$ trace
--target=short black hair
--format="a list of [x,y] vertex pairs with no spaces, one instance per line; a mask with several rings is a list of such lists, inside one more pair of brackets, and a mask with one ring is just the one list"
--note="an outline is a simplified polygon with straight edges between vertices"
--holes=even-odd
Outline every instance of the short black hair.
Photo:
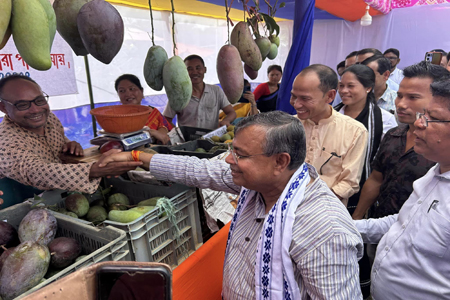
[[435,97],[440,97],[446,102],[447,106],[447,107],[450,111],[450,80],[448,77],[447,79],[441,80],[436,81],[431,84],[431,88],[432,96]]
[[32,78],[25,75],[17,74],[13,74],[11,75],[0,79],[0,96],[2,95],[5,84],[12,81],[21,79],[26,80],[32,82],[40,87]]
[[429,52],[439,52],[443,54],[443,56],[446,56],[447,54],[447,52],[441,49],[434,49]]
[[450,52],[448,52],[447,55],[447,61],[450,61]]
[[425,61],[422,61],[418,63],[407,67],[403,70],[403,74],[405,78],[430,78],[434,81],[445,79],[450,77],[450,72],[445,68],[439,65],[435,65]]
[[132,74],[123,74],[116,79],[115,83],[115,87],[116,93],[118,90],[118,86],[122,80],[128,80],[134,84],[142,91],[143,91],[143,88],[138,77]]
[[366,66],[372,62],[376,61],[378,65],[377,72],[381,75],[385,73],[386,71],[390,71],[391,67],[390,61],[382,55],[374,55],[364,60],[361,64],[366,65]]
[[357,56],[358,51],[355,51],[351,52],[351,53],[347,55],[345,59],[348,59],[352,57]]
[[322,94],[324,94],[333,89],[337,90],[338,82],[338,76],[335,71],[331,68],[327,66],[320,64],[314,64],[309,66],[302,70],[300,74],[305,74],[309,72],[313,72],[316,73],[320,81],[319,89],[324,93]]
[[396,58],[400,58],[400,53],[398,49],[394,48],[390,48],[388,49],[382,54],[385,55],[388,53],[392,53],[398,57]]
[[345,61],[342,61],[337,65],[336,70],[338,70],[340,68],[345,68]]
[[196,59],[199,59],[203,65],[204,67],[205,65],[203,58],[198,55],[194,54],[192,55],[187,56],[184,60],[184,62],[189,61]]
[[272,70],[276,70],[280,72],[281,74],[282,72],[282,67],[278,65],[270,65],[267,70],[267,74],[269,74]]
[[366,48],[362,49],[358,51],[357,52],[358,57],[359,55],[363,55],[369,53],[373,53],[375,55],[382,55],[381,51],[377,50],[379,49],[373,48]]

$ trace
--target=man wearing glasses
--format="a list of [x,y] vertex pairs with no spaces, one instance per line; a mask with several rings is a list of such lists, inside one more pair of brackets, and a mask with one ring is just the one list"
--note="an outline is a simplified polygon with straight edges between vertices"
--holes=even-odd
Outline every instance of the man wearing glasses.
[[399,85],[400,85],[400,83],[404,77],[403,75],[403,71],[401,69],[397,68],[397,66],[400,61],[400,54],[398,49],[392,48],[388,48],[383,54],[385,58],[389,59],[391,66],[390,75],[389,79],[390,79]]
[[355,222],[365,242],[372,243],[379,243],[372,269],[372,283],[371,290],[373,299],[450,299],[450,283],[449,279],[450,269],[450,202],[448,197],[450,184],[450,156],[448,152],[450,145],[450,79],[431,83],[432,98],[423,113],[417,113],[414,132],[415,140],[414,150],[428,159],[438,163],[421,178],[415,181],[413,185],[414,190],[397,214],[378,219],[359,220]]
[[95,192],[102,176],[111,175],[118,175],[136,167],[136,163],[114,164],[104,168],[98,168],[97,163],[77,164],[61,164],[60,154],[64,152],[79,156],[83,156],[83,149],[77,142],[69,141],[65,135],[62,125],[55,115],[49,111],[48,96],[41,89],[37,83],[27,76],[19,75],[13,75],[0,80],[0,110],[6,114],[0,126],[0,178],[7,177],[28,186],[32,186],[41,190],[59,189],[91,193]]
[[362,257],[362,242],[346,209],[321,179],[313,167],[305,163],[306,149],[305,132],[300,120],[279,110],[247,117],[235,127],[235,137],[225,162],[172,155],[122,152],[104,157],[99,162],[100,166],[113,162],[139,160],[144,162],[143,167],[150,170],[153,176],[161,180],[170,180],[188,185],[228,192],[241,195],[231,223],[224,264],[223,283],[223,300],[266,299],[362,299],[358,277],[358,257]]

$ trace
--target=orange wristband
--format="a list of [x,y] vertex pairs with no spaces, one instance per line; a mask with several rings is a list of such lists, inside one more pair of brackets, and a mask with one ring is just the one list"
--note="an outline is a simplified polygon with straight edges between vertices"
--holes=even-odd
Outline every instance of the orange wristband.
[[140,161],[139,156],[140,156],[140,152],[141,153],[144,151],[140,151],[132,150],[131,153],[132,157],[134,161]]

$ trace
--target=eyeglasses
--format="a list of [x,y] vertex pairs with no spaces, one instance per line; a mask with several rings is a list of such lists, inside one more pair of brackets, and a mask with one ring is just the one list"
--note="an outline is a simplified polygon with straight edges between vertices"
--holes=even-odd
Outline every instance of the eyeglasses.
[[423,113],[416,112],[416,121],[420,119],[421,123],[426,127],[428,127],[428,123],[436,122],[437,123],[449,123],[450,121],[450,120],[429,120],[425,115],[425,109]]
[[397,57],[384,57],[390,60],[396,60],[399,58]]
[[248,158],[254,156],[263,155],[267,155],[264,153],[257,154],[251,155],[247,155],[245,156],[241,155],[237,155],[231,143],[228,144],[228,149],[230,152],[233,158],[235,163],[238,164],[239,159],[243,159]]
[[14,106],[18,111],[23,111],[27,110],[31,107],[31,103],[33,103],[37,106],[43,106],[47,104],[49,99],[49,96],[45,93],[42,94],[44,95],[41,95],[32,100],[29,101],[25,100],[20,100],[15,103],[13,103],[10,101],[3,99],[0,98],[0,101],[7,103]]

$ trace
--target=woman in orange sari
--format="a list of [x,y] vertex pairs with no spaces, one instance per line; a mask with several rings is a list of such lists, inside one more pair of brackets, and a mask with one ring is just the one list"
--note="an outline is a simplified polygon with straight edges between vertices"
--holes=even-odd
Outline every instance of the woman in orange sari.
[[[115,88],[119,96],[121,103],[125,105],[130,104],[141,105],[142,100],[144,97],[143,92],[143,88],[141,84],[139,79],[134,75],[130,74],[124,74],[117,78],[115,82]],[[149,116],[147,121],[146,126],[150,128],[150,135],[161,143],[164,144],[168,144],[170,140],[167,134],[173,127],[156,108],[150,107],[152,110]]]

